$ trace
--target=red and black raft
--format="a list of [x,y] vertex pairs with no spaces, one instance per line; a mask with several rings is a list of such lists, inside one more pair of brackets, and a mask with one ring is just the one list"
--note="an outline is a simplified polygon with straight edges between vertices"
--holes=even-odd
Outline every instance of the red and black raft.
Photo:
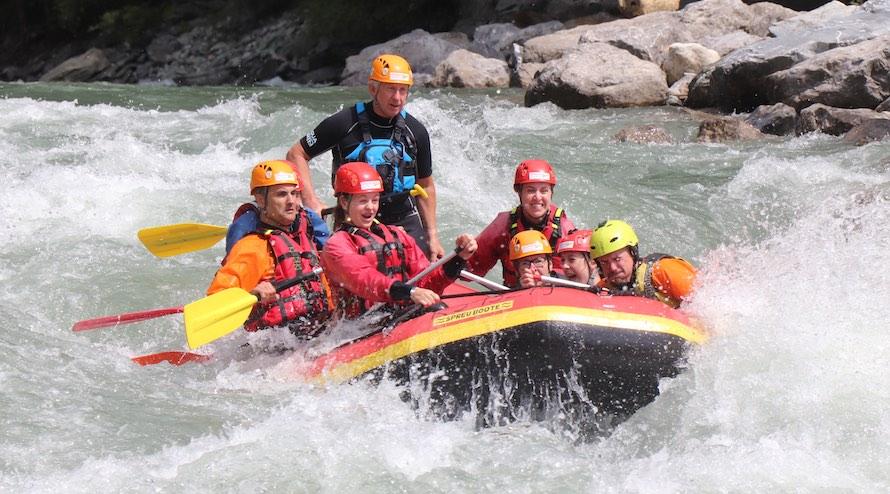
[[467,412],[475,412],[480,425],[492,425],[519,418],[542,419],[557,416],[588,416],[623,419],[650,402],[658,395],[658,380],[676,375],[683,367],[688,348],[703,342],[707,335],[683,313],[654,300],[624,296],[604,296],[573,288],[543,287],[501,293],[471,294],[443,301],[447,306],[395,325],[390,332],[380,331],[336,348],[320,356],[301,370],[303,377],[316,382],[343,382],[358,379],[393,379],[405,386],[405,396],[438,417],[455,418]]

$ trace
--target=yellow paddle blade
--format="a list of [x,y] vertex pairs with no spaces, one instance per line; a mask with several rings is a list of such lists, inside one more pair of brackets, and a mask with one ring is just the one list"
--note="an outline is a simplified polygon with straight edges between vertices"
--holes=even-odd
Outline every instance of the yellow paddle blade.
[[236,287],[227,289],[186,305],[183,310],[184,315],[187,344],[191,350],[211,342],[228,334],[235,330],[245,322],[250,314],[253,306],[258,302],[257,297],[242,289]]
[[228,228],[214,225],[191,223],[178,224],[146,228],[139,231],[137,235],[140,240],[151,253],[159,257],[168,257],[209,248],[225,237]]

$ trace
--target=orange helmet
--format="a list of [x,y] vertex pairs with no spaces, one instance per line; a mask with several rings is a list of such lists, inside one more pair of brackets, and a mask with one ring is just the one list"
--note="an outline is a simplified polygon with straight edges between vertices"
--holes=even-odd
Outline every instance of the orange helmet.
[[546,160],[538,159],[530,159],[524,161],[519,164],[515,172],[514,183],[514,190],[518,190],[522,184],[533,183],[547,183],[554,187],[557,183],[556,176],[552,167]]
[[518,233],[510,240],[509,249],[509,257],[510,261],[514,261],[534,255],[539,255],[544,254],[548,255],[552,254],[552,249],[547,239],[540,231],[534,230],[526,230]]
[[392,54],[382,54],[372,61],[369,80],[372,80],[385,83],[402,84],[410,86],[413,84],[413,75],[410,66],[406,60],[400,56]]
[[295,171],[295,165],[289,161],[283,160],[270,160],[261,162],[254,166],[251,176],[250,187],[250,193],[253,194],[256,188],[282,184],[292,184],[297,186],[297,190],[303,190]]
[[366,162],[350,162],[342,165],[338,168],[335,177],[334,186],[335,194],[356,194],[376,192],[384,192],[382,180],[378,172]]
[[560,254],[564,252],[581,252],[587,254],[589,254],[592,231],[590,230],[585,230],[575,229],[563,236],[557,244],[556,253]]

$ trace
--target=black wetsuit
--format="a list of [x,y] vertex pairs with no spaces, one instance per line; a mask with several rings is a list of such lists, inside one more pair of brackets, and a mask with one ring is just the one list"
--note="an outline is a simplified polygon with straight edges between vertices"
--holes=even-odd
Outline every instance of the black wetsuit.
[[[346,157],[363,142],[363,134],[355,106],[350,106],[326,118],[312,131],[299,140],[302,148],[311,159],[331,150],[332,155],[332,183],[338,167],[346,161]],[[429,243],[414,198],[407,196],[401,201],[388,201],[382,196],[378,219],[385,224],[402,226],[417,242],[424,252],[429,256]],[[432,168],[429,135],[425,127],[413,115],[407,114],[404,119],[406,128],[400,140],[413,159],[416,179],[422,179],[432,176]],[[388,119],[381,117],[374,113],[372,104],[368,101],[365,105],[371,137],[377,139],[391,139],[394,133],[396,118]]]

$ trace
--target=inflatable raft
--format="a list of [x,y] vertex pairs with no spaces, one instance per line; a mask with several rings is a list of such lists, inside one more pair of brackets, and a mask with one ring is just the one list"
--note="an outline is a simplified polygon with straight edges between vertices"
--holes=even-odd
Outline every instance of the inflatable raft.
[[405,386],[405,397],[436,417],[455,418],[472,411],[482,426],[499,424],[519,418],[544,419],[560,416],[570,419],[622,420],[658,396],[658,379],[675,376],[682,368],[688,347],[704,342],[706,335],[681,312],[654,300],[623,296],[603,296],[572,288],[542,287],[502,293],[464,293],[442,301],[445,306],[343,345],[320,356],[303,369],[304,377],[316,382],[343,382],[358,379],[393,379]]

